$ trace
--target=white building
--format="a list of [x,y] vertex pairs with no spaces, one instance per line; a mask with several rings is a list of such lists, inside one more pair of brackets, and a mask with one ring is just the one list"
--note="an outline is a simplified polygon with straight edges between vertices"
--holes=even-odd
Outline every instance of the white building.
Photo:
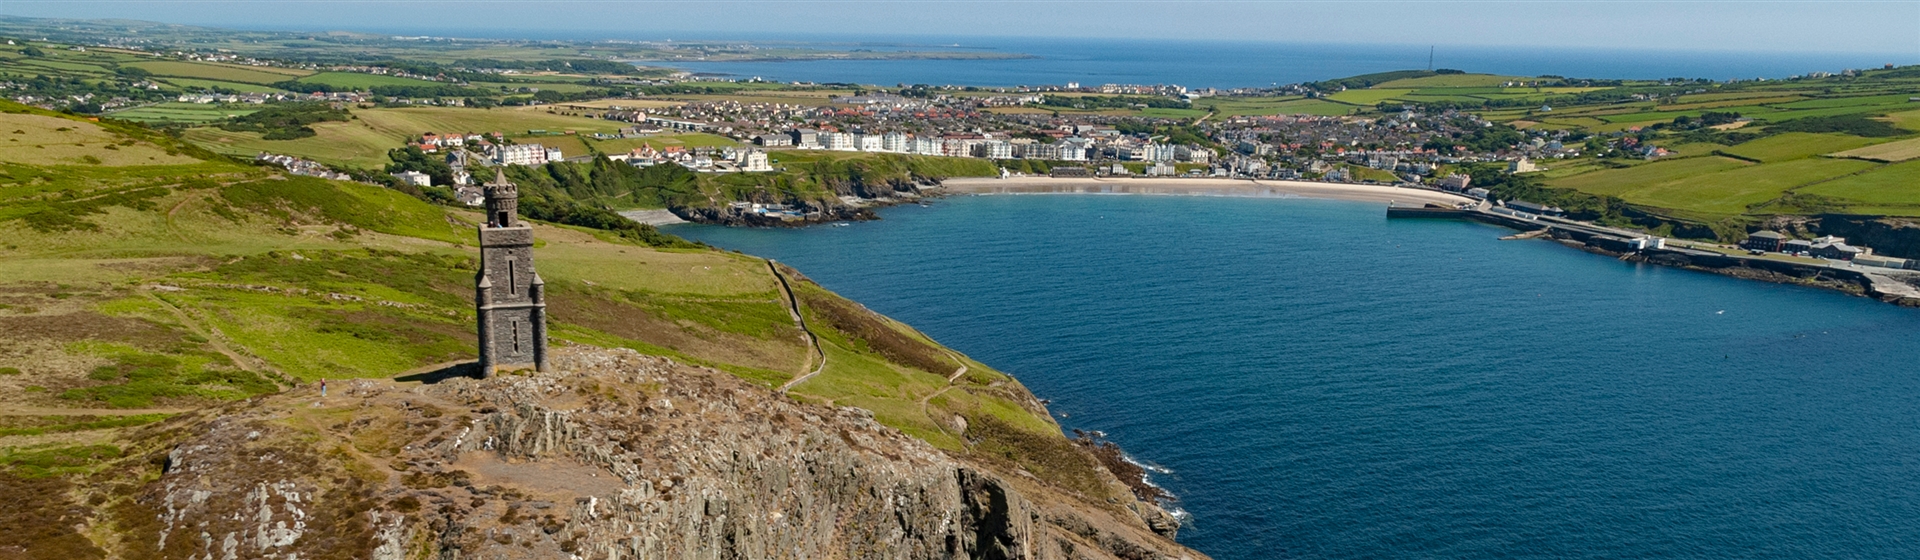
[[397,173],[390,174],[408,184],[422,187],[431,185],[431,177],[427,174],[415,171],[405,171]]
[[910,154],[934,156],[942,155],[942,139],[937,137],[921,136],[916,136],[911,139],[911,143]]
[[882,144],[881,148],[883,151],[897,153],[905,153],[909,151],[909,137],[905,134],[897,132],[891,132],[882,136]]
[[774,171],[770,164],[768,153],[756,150],[745,150],[738,154],[736,160],[742,172],[769,172]]
[[858,149],[853,135],[849,133],[838,132],[821,134],[820,138],[823,148],[829,150],[850,151],[854,151]]
[[865,152],[877,152],[882,151],[883,147],[882,137],[877,135],[867,134],[864,134],[855,136],[855,142],[858,150]]
[[978,144],[973,151],[975,155],[989,159],[1013,159],[1012,144],[1006,141],[995,140]]
[[498,145],[494,147],[493,159],[496,164],[503,165],[544,165],[553,159],[558,158],[560,154],[558,149],[549,149],[542,145],[536,144],[516,144],[512,145]]

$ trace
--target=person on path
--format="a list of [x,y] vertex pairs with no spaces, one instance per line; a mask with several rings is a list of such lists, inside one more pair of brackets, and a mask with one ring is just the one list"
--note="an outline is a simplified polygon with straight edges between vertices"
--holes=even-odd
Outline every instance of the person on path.
[[325,379],[321,379],[319,383],[321,391],[323,397],[325,397],[327,392],[327,385]]

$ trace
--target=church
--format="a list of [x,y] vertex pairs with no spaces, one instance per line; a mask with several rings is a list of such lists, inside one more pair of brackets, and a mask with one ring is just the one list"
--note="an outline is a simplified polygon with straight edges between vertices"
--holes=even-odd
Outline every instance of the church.
[[517,187],[506,180],[503,172],[497,171],[495,179],[484,185],[484,205],[488,218],[478,231],[481,250],[480,269],[476,277],[476,306],[479,350],[479,376],[485,378],[500,369],[520,369],[528,367],[544,372],[548,370],[544,283],[535,269],[532,255],[533,239],[532,227],[517,217]]

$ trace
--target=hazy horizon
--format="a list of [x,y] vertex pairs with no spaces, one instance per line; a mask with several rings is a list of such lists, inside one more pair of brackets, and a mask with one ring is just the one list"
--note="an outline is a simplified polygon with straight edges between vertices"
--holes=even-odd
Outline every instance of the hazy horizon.
[[[1625,0],[1507,2],[1496,0],[1468,1],[1312,0],[1083,2],[1078,0],[897,2],[792,0],[723,1],[577,0],[550,1],[444,0],[341,1],[287,0],[10,0],[0,6],[0,15],[80,19],[124,19],[262,31],[349,31],[499,38],[572,39],[797,41],[955,39],[1138,39],[1344,45],[1348,44],[1494,48],[1545,47],[1769,53],[1833,53],[1898,57],[1893,63],[1920,63],[1920,3],[1864,0],[1821,2],[1649,2]],[[339,9],[344,5],[378,9]]]

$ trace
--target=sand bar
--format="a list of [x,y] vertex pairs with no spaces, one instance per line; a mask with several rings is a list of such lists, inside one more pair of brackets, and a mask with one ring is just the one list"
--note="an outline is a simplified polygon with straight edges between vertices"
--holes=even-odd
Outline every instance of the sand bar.
[[944,180],[942,186],[950,193],[1003,194],[1075,193],[1080,194],[1136,194],[1294,198],[1314,198],[1407,204],[1433,203],[1450,206],[1457,203],[1475,201],[1468,197],[1444,192],[1391,186],[1299,181],[1208,178],[1078,178],[1015,177],[1011,178],[956,178]]

